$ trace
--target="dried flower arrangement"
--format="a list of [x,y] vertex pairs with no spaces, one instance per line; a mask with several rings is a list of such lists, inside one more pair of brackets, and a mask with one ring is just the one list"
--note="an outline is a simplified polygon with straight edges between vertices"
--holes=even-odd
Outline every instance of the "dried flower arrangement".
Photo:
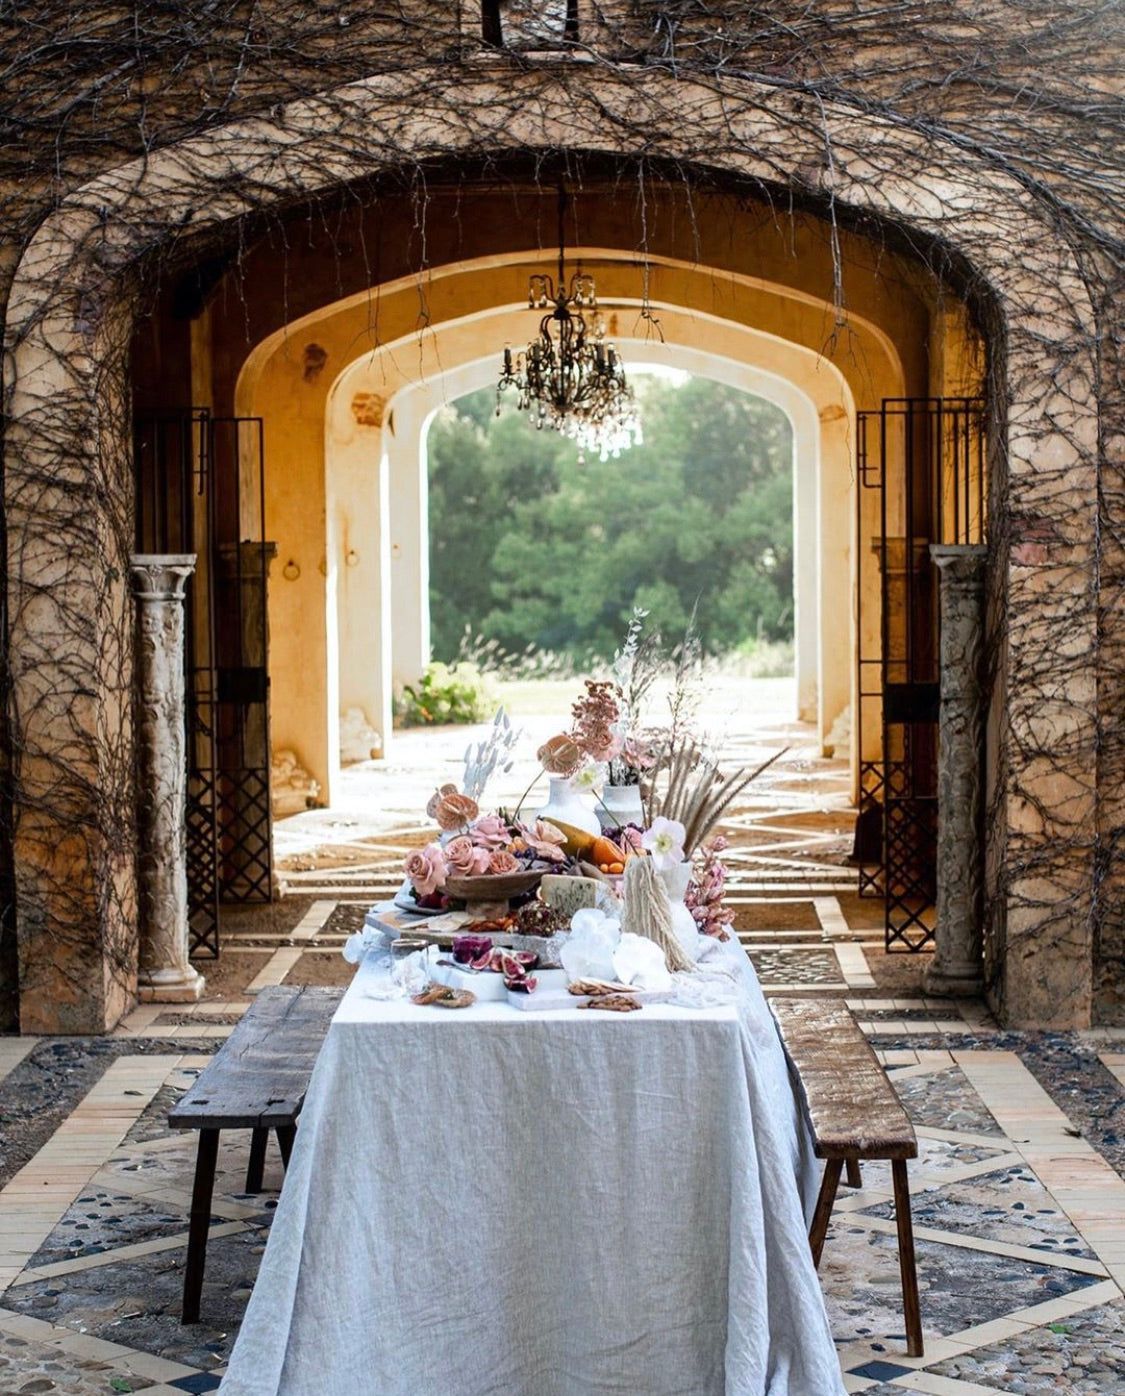
[[414,900],[422,909],[444,909],[449,903],[450,884],[481,877],[510,878],[521,874],[564,871],[569,865],[563,833],[546,821],[523,823],[507,817],[503,812],[481,816],[477,801],[448,783],[433,794],[425,809],[442,832],[440,837],[405,858],[404,868]]
[[700,933],[723,941],[730,940],[730,928],[733,922],[733,912],[723,904],[727,869],[719,856],[727,846],[727,839],[717,835],[711,842],[701,847],[697,855],[697,868],[685,893],[685,904],[691,912]]
[[622,647],[615,656],[612,679],[585,679],[585,693],[573,703],[571,730],[554,736],[538,750],[538,759],[546,773],[571,778],[578,788],[591,788],[605,781],[614,786],[639,785],[655,761],[655,734],[644,733],[637,724],[642,703],[663,664],[659,636],[642,634],[646,611],[635,609]]
[[788,749],[778,751],[753,769],[740,768],[724,776],[717,765],[694,736],[684,733],[679,739],[660,750],[644,804],[646,825],[650,825],[660,816],[683,824],[685,833],[683,843],[685,855],[691,857],[744,790]]

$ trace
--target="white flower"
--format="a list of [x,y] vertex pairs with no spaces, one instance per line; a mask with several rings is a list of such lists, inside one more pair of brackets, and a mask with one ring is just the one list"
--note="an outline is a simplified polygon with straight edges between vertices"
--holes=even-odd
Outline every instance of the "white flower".
[[573,789],[579,792],[591,791],[603,785],[607,777],[607,768],[605,764],[588,760],[570,779],[570,784]]
[[654,866],[658,871],[675,865],[683,861],[686,830],[681,822],[660,817],[655,819],[642,838],[642,846],[650,853]]
[[584,908],[574,913],[571,922],[571,933],[560,951],[560,959],[570,981],[585,978],[612,980],[614,976],[613,954],[621,938],[619,921],[594,908]]

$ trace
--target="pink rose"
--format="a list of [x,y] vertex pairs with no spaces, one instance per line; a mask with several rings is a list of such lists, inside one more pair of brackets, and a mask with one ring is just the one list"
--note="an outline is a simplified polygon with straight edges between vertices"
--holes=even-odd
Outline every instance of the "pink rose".
[[593,761],[601,763],[611,760],[619,755],[623,745],[621,737],[607,726],[599,726],[593,728],[587,733],[584,748],[587,754]]
[[560,846],[566,842],[566,836],[552,824],[543,820],[537,820],[533,829],[524,828],[523,833],[527,845],[538,857],[551,861],[565,861],[565,850]]
[[461,835],[452,839],[444,848],[444,857],[447,874],[456,877],[466,877],[479,875],[488,872],[490,856],[486,849],[476,847],[469,836]]
[[491,874],[507,874],[522,871],[522,866],[512,853],[502,850],[491,853],[488,870]]
[[504,848],[512,841],[506,822],[497,815],[494,814],[478,818],[469,830],[469,836],[474,844],[481,848],[492,849]]
[[418,896],[425,897],[430,895],[444,887],[446,878],[446,869],[444,856],[439,844],[433,843],[424,848],[410,853],[405,860],[404,870]]

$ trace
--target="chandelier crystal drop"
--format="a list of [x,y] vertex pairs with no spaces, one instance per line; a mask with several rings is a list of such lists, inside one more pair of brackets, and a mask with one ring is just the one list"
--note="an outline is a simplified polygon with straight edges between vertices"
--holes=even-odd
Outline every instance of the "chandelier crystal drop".
[[567,282],[565,274],[565,192],[559,188],[559,254],[557,279],[540,272],[529,278],[528,308],[546,311],[540,321],[538,334],[521,354],[505,347],[501,374],[497,388],[497,413],[505,390],[516,389],[518,410],[528,412],[537,429],[548,427],[575,441],[581,454],[596,453],[603,462],[643,440],[638,408],[613,343],[607,342],[597,306],[595,281],[578,268]]

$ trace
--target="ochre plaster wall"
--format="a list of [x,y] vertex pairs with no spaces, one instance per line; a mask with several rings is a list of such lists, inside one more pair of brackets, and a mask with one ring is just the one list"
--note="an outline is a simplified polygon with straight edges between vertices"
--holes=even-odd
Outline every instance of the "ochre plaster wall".
[[[302,573],[298,582],[271,587],[272,717],[275,748],[292,747],[330,795],[336,771],[331,734],[334,716],[323,680],[313,692],[306,677],[324,663],[329,647],[323,583],[338,563],[325,549],[326,487],[323,458],[310,450],[310,424],[323,423],[331,369],[352,357],[362,365],[368,358],[355,350],[370,333],[372,305],[377,302],[381,349],[371,354],[366,383],[368,393],[387,402],[400,387],[478,357],[487,347],[527,337],[528,311],[510,308],[504,320],[488,315],[488,307],[519,307],[525,298],[528,270],[542,265],[542,257],[522,254],[516,263],[461,264],[432,271],[425,280],[428,329],[417,334],[418,283],[415,277],[349,299],[278,331],[257,348],[243,368],[235,397],[236,411],[266,418],[267,479],[279,482],[267,505],[267,533],[278,542],[284,561],[294,560]],[[854,398],[859,394],[901,396],[910,382],[902,361],[926,362],[915,334],[926,320],[917,304],[894,342],[856,312],[833,338],[834,311],[791,287],[766,285],[714,269],[653,261],[647,274],[651,300],[658,307],[689,307],[678,329],[679,342],[707,345],[726,323],[749,327],[780,345],[793,344],[813,355],[812,368],[799,370],[804,375],[835,366]],[[596,275],[611,335],[641,325],[636,301],[640,272],[631,258],[623,262],[602,251],[583,250],[583,266]],[[837,616],[830,643],[847,645],[848,628]],[[864,500],[871,531],[877,528],[876,500]],[[309,375],[308,362],[324,363],[324,369]]]

